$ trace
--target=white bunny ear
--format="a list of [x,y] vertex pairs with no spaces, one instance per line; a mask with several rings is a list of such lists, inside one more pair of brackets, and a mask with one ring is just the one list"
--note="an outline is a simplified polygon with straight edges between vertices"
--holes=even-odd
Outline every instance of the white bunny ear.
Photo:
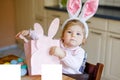
[[67,3],[67,10],[70,18],[77,17],[79,15],[81,8],[81,0],[68,0]]
[[38,34],[39,35],[43,35],[44,33],[42,26],[38,23],[35,23],[34,25],[34,29]]
[[98,7],[99,0],[87,0],[83,7],[82,11],[80,15],[80,18],[84,20],[85,21],[92,17],[96,12]]
[[60,22],[59,18],[55,18],[50,25],[48,32],[48,37],[49,37],[53,38],[57,32],[59,27],[59,22]]

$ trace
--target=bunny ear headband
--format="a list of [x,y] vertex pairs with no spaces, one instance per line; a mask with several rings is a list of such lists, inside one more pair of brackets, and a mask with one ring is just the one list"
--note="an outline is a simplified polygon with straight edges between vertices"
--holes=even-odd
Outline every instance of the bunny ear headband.
[[85,37],[86,39],[88,36],[88,26],[86,22],[89,18],[90,18],[96,13],[98,6],[99,0],[87,0],[84,5],[81,12],[81,6],[82,5],[81,0],[68,0],[67,5],[67,10],[69,15],[69,19],[68,19],[63,23],[62,27],[63,29],[65,25],[66,25],[68,21],[73,20],[78,20],[84,24],[86,34]]

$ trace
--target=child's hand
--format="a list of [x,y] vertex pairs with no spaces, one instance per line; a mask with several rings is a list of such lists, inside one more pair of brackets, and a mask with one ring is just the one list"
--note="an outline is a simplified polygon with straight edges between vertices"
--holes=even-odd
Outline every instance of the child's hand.
[[16,35],[16,39],[18,39],[20,35],[24,36],[28,36],[29,34],[29,30],[24,30],[20,32]]
[[52,55],[59,57],[60,59],[65,57],[66,54],[65,53],[62,49],[56,46],[54,46],[50,48],[50,50],[49,54]]

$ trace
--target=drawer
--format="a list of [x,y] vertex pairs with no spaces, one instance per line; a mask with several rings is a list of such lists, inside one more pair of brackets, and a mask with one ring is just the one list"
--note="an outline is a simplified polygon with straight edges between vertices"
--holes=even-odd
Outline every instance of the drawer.
[[68,20],[68,16],[67,12],[56,11],[52,10],[46,10],[47,12],[45,13],[49,14],[47,17],[52,19],[58,17],[60,20],[62,24],[67,18]]
[[108,20],[106,19],[93,17],[87,21],[89,27],[92,28],[101,30],[105,30],[106,32],[108,24]]
[[45,20],[44,17],[36,17],[35,20],[35,22],[39,23],[40,24],[42,25],[40,26],[46,26],[44,24]]
[[109,20],[108,23],[109,23],[108,27],[108,31],[116,33],[120,33],[120,21],[114,20]]

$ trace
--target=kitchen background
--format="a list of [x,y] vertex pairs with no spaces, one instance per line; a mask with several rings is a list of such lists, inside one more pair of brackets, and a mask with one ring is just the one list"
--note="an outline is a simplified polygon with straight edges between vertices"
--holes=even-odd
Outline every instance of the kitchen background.
[[[67,0],[63,0],[63,2],[61,5],[60,1],[62,0],[0,0],[0,46],[0,58],[8,53],[13,53],[16,55],[24,57],[23,41],[21,40],[17,40],[15,39],[15,35],[20,31],[24,29],[27,29],[32,28],[34,23],[36,22],[40,23],[43,27],[45,32],[45,35],[47,35],[47,30],[51,22],[55,17],[59,17],[61,21],[60,24],[61,27],[62,23],[68,18],[68,16],[66,10],[62,4]],[[99,62],[103,63],[105,65],[102,77],[102,80],[119,80],[120,78],[120,64],[118,63],[120,59],[120,13],[120,0],[100,0],[100,3],[99,8],[95,16],[88,20],[87,22],[89,26],[89,36],[87,42],[84,47],[88,53],[88,62],[94,63]],[[60,38],[61,28],[60,26],[59,30],[55,38]],[[87,0],[82,0],[84,4],[84,2]],[[6,51],[9,49],[11,51]]]

